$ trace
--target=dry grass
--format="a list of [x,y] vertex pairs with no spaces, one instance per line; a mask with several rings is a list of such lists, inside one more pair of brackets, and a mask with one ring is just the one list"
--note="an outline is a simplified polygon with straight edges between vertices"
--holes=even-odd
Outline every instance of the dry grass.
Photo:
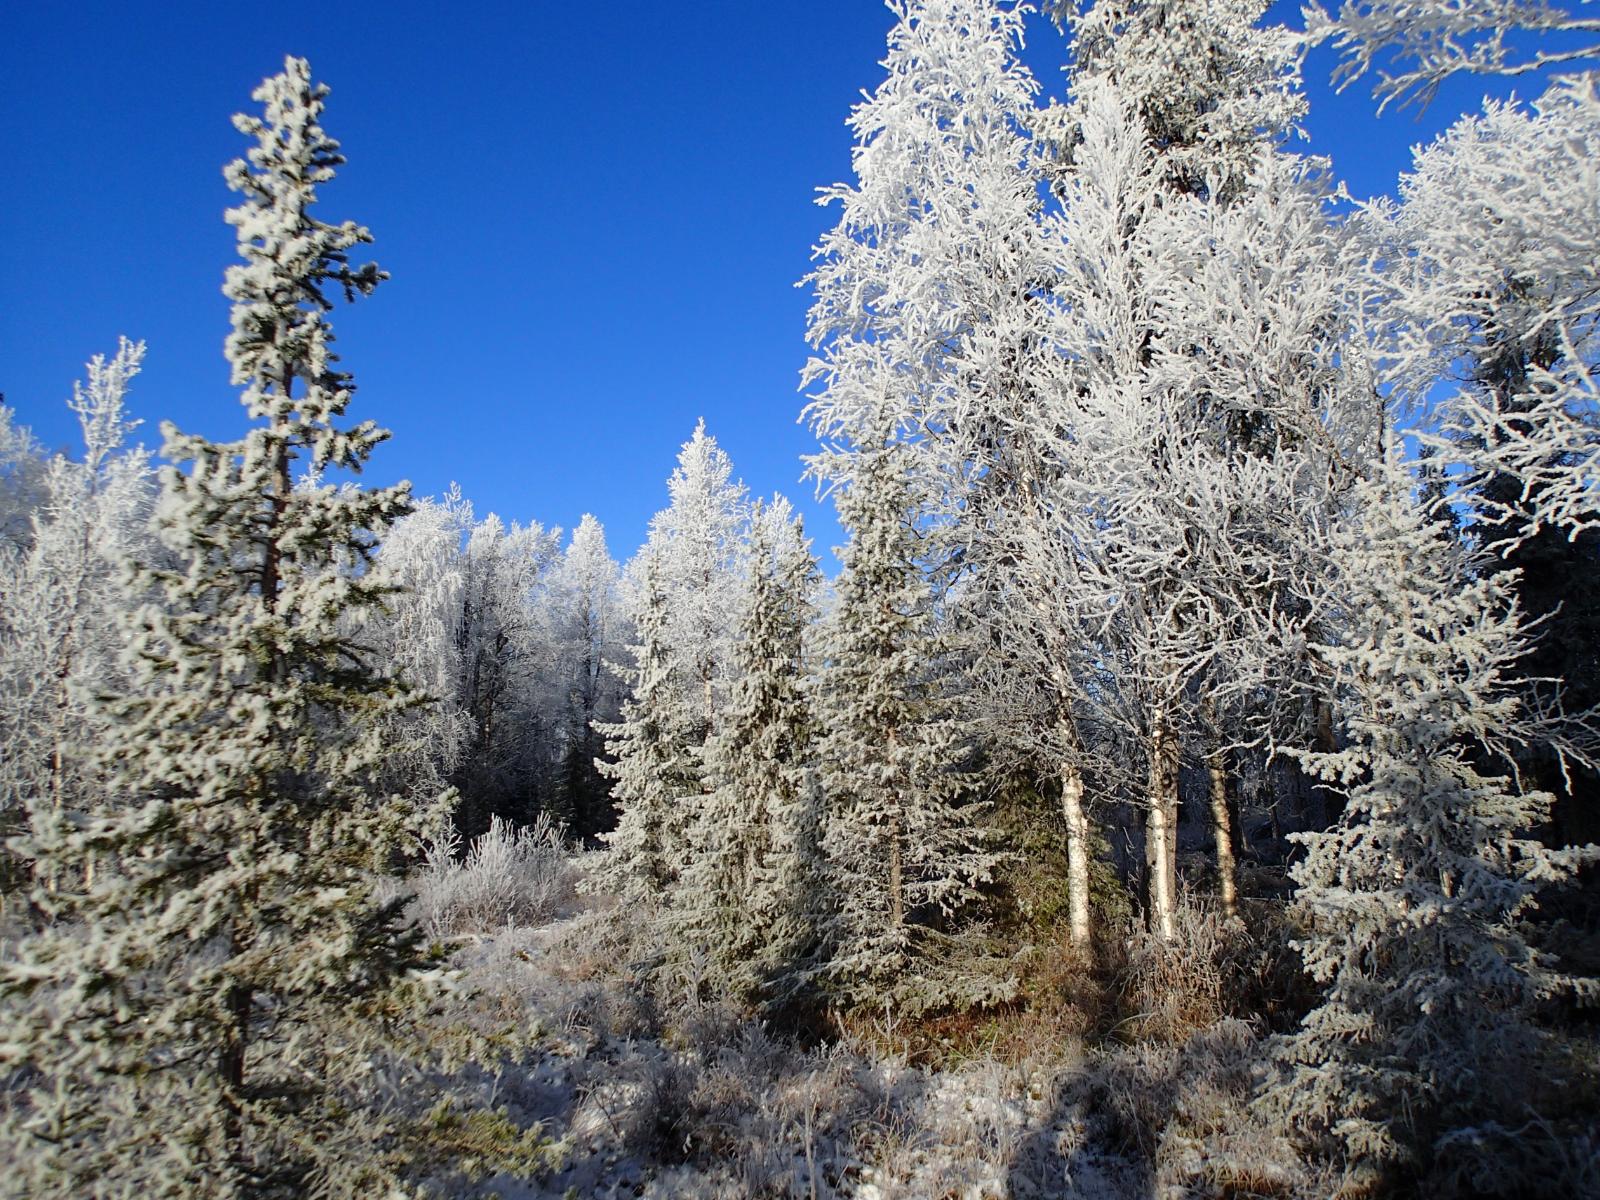
[[[743,1198],[919,1197],[1151,1199],[1183,1197],[1362,1200],[1364,1181],[1306,1156],[1253,1100],[1271,1057],[1272,1023],[1259,1017],[1267,996],[1292,1013],[1301,987],[1277,906],[1267,905],[1235,923],[1191,902],[1178,917],[1179,936],[1166,946],[1125,924],[1085,955],[1057,941],[1032,952],[1016,1003],[905,1019],[890,1009],[810,1014],[792,1023],[765,1023],[717,995],[697,977],[692,959],[666,954],[649,913],[599,909],[550,929],[510,930],[461,950],[463,1022],[489,1019],[535,1032],[520,1052],[509,1054],[487,1100],[504,1103],[522,1128],[537,1121],[549,1143],[548,1166],[532,1179],[490,1181],[507,1198],[574,1194]],[[1591,1186],[1599,1166],[1593,1142],[1564,1129],[1546,1175],[1561,1185]]]

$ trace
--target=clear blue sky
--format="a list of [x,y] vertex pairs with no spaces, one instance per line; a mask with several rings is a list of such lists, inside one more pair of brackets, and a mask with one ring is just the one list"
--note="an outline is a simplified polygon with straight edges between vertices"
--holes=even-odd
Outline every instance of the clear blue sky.
[[[51,448],[76,444],[64,400],[85,359],[127,334],[150,344],[132,404],[153,443],[159,419],[217,436],[236,436],[244,421],[220,351],[229,320],[219,281],[234,252],[220,168],[245,146],[228,121],[287,52],[305,56],[333,92],[324,123],[351,161],[324,193],[321,216],[365,222],[377,237],[371,253],[394,277],[371,298],[333,314],[341,351],[360,388],[352,413],[395,431],[373,462],[373,482],[410,478],[419,494],[438,494],[456,479],[482,511],[571,528],[586,510],[605,523],[614,556],[629,557],[658,507],[678,448],[702,414],[755,494],[780,490],[801,502],[821,551],[838,541],[837,526],[797,476],[811,437],[796,421],[807,293],[794,287],[832,213],[812,204],[815,188],[848,176],[850,140],[843,123],[860,90],[877,84],[890,13],[873,0],[639,2],[478,4],[330,3],[308,6],[186,3],[12,5],[0,43],[0,162],[5,162],[0,242],[0,391]],[[1484,90],[1474,79],[1444,93],[1419,122],[1408,112],[1377,120],[1363,85],[1331,98],[1326,54],[1308,69],[1312,142],[1358,195],[1390,190],[1413,142],[1430,138]],[[1046,88],[1059,91],[1064,42],[1036,20],[1027,56]]]

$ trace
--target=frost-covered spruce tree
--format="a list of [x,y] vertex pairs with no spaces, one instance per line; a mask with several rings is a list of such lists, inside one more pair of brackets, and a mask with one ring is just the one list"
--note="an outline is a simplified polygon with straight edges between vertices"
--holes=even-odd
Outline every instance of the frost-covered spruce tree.
[[910,1008],[944,1002],[921,969],[939,936],[934,923],[970,903],[999,860],[979,822],[985,806],[964,793],[962,735],[938,686],[939,647],[929,586],[922,572],[904,447],[884,444],[877,452],[859,454],[854,481],[838,495],[840,519],[849,537],[836,587],[836,600],[821,636],[815,707],[821,739],[817,748],[827,805],[823,839],[832,910],[825,924],[829,976],[845,1002],[890,1001]]
[[630,563],[622,583],[637,634],[631,696],[618,723],[600,725],[612,763],[597,763],[603,775],[615,780],[611,795],[619,811],[617,828],[607,840],[616,849],[607,879],[629,879],[624,895],[633,896],[640,887],[660,901],[662,886],[675,883],[694,851],[695,814],[712,788],[704,775],[703,747],[720,726],[732,665],[732,634],[738,610],[748,512],[744,485],[733,480],[731,460],[706,431],[703,419],[681,449],[668,485],[671,504],[652,518],[646,543]]
[[296,1195],[384,1185],[385,1169],[345,1132],[360,1095],[342,1092],[368,1068],[360,1047],[421,957],[395,903],[378,903],[373,889],[390,856],[432,814],[370,789],[383,754],[377,719],[411,699],[370,666],[368,653],[339,626],[379,607],[386,589],[367,572],[376,534],[407,508],[405,485],[369,491],[317,482],[319,472],[360,470],[385,432],[342,420],[353,385],[332,363],[329,289],[366,295],[385,277],[375,265],[351,266],[347,252],[371,237],[357,224],[328,225],[310,215],[317,189],[344,160],[319,123],[327,89],[312,82],[307,62],[292,58],[253,93],[266,112],[234,120],[255,145],[224,173],[244,201],[228,213],[244,263],[229,269],[223,291],[234,303],[227,353],[255,426],[238,442],[216,443],[166,427],[165,453],[191,469],[165,468],[156,520],[175,565],[143,572],[161,598],[128,616],[130,688],[112,700],[104,751],[118,805],[90,822],[40,818],[14,848],[72,879],[92,855],[104,865],[90,887],[33,897],[54,919],[4,967],[4,1062],[31,1068],[27,1098],[12,1109],[8,1161],[37,1195]]
[[1132,105],[1160,166],[1164,184],[1176,193],[1227,197],[1238,191],[1262,141],[1279,138],[1297,124],[1306,107],[1298,91],[1297,40],[1287,28],[1259,24],[1269,5],[1260,0],[1099,0],[1079,6],[1066,0],[1052,4],[1058,22],[1071,28],[1073,39],[1072,89],[1076,92],[1088,79],[1109,79]]
[[[1551,849],[1529,834],[1545,817],[1551,797],[1487,772],[1489,762],[1509,762],[1507,739],[1527,723],[1507,678],[1526,641],[1505,574],[1473,575],[1456,546],[1440,538],[1411,494],[1412,479],[1393,458],[1358,491],[1356,512],[1331,542],[1343,634],[1313,651],[1338,681],[1346,747],[1336,753],[1304,753],[1310,770],[1348,794],[1340,824],[1325,832],[1296,835],[1307,855],[1292,868],[1305,935],[1297,944],[1309,973],[1326,988],[1321,1004],[1282,1045],[1285,1074],[1268,1094],[1309,1134],[1335,1142],[1365,1172],[1451,1170],[1450,1157],[1498,1140],[1533,1115],[1531,1088],[1553,1086],[1554,1054],[1535,1070],[1541,1037],[1530,1019],[1537,1002],[1573,985],[1527,938],[1520,920],[1535,906],[1539,890],[1572,874],[1585,854]],[[1446,1138],[1463,1129],[1471,1132],[1453,1148]]]
[[668,600],[654,553],[646,546],[638,574],[636,666],[631,675],[632,692],[617,723],[598,725],[611,760],[596,760],[597,770],[614,781],[611,794],[618,813],[616,829],[603,837],[610,855],[595,880],[627,905],[647,904],[652,909],[662,904],[686,864],[691,797],[700,798],[701,767],[685,726],[690,719],[681,703],[668,636]]
[[[684,716],[683,732],[698,747],[716,730],[729,683],[732,630],[741,588],[743,547],[750,513],[744,485],[734,479],[732,462],[705,428],[703,418],[681,450],[668,484],[670,504],[651,519],[645,552],[655,556],[655,566],[666,603],[665,644]],[[635,594],[638,590],[638,568],[632,569],[629,582]]]
[[[770,657],[745,652],[739,665],[752,682],[738,694],[740,716],[762,743],[758,751],[739,753],[730,739],[719,761],[730,764],[729,779],[739,778],[748,797],[762,795],[767,834],[765,853],[753,872],[752,908],[763,929],[762,962],[764,995],[782,1000],[808,981],[829,899],[824,884],[826,874],[821,851],[823,795],[815,753],[818,730],[809,685],[812,678],[809,645],[815,630],[820,574],[799,514],[791,517],[786,504],[776,502],[765,515],[774,543],[770,581],[751,600],[746,622],[755,639],[778,651]],[[758,621],[757,608],[769,615]]]
[[717,984],[746,999],[777,994],[793,989],[816,939],[820,866],[818,794],[811,751],[815,731],[804,683],[803,639],[814,616],[819,573],[798,519],[780,496],[753,514],[746,596],[733,650],[737,673],[719,733],[705,747],[705,774],[714,789],[693,817],[694,856],[684,873],[673,917],[683,942],[704,952]]

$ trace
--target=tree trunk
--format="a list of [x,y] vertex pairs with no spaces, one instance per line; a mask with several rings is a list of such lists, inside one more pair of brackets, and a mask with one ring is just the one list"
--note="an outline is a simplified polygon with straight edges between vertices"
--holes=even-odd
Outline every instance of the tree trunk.
[[1089,825],[1084,805],[1084,782],[1076,763],[1065,766],[1062,772],[1062,810],[1066,828],[1068,866],[1069,916],[1068,931],[1070,944],[1078,949],[1089,947],[1091,933],[1089,898]]
[[228,1156],[241,1172],[246,1164],[242,1120],[242,1102],[250,1017],[253,1001],[252,990],[241,984],[234,984],[228,990],[225,1003],[231,1020],[226,1041],[219,1055],[219,1071],[224,1089],[224,1127]]
[[1167,821],[1168,813],[1164,804],[1152,802],[1146,811],[1146,926],[1164,941],[1171,941],[1175,935],[1174,902],[1170,885],[1170,876],[1163,865],[1171,839],[1171,832]]
[[703,693],[705,741],[709,742],[713,733],[714,711],[713,667],[708,663],[703,668]]
[[890,870],[891,908],[891,923],[894,930],[898,931],[904,927],[905,919],[903,884],[903,868],[899,832],[899,821],[891,823]]
[[1206,759],[1209,806],[1214,839],[1219,901],[1223,916],[1229,920],[1237,915],[1239,824],[1238,800],[1229,755],[1223,746],[1224,738],[1213,700],[1208,695],[1203,702],[1203,712],[1209,743]]
[[[1338,749],[1334,729],[1334,717],[1332,701],[1320,698],[1316,703],[1315,714],[1315,749],[1322,754],[1332,754]],[[1321,810],[1316,819],[1321,826],[1330,827],[1338,823],[1345,806],[1344,798],[1339,791],[1320,781],[1315,781],[1312,788],[1313,793],[1319,797]]]
[[1158,708],[1152,721],[1146,815],[1145,860],[1146,870],[1146,918],[1149,929],[1164,941],[1171,941],[1175,935],[1177,807],[1176,742],[1169,727],[1166,713]]
[[[268,533],[264,540],[261,574],[261,593],[264,608],[269,612],[275,611],[279,592],[282,550],[280,529],[292,491],[290,451],[286,423],[280,418],[274,420],[274,428],[283,438],[274,447],[274,460],[272,466],[271,487],[268,498],[271,515],[268,524]],[[291,394],[292,377],[282,385],[285,397]],[[272,666],[272,677],[277,678],[277,664],[275,660]]]
[[[891,810],[888,825],[890,844],[890,896],[892,929],[897,934],[903,929],[905,922],[905,911],[902,848],[902,821],[897,803]],[[895,730],[890,729],[887,739],[888,752],[892,759],[895,754],[897,739]]]
[[1237,915],[1238,871],[1235,849],[1237,801],[1223,750],[1215,747],[1208,756],[1209,797],[1215,844],[1215,853],[1220,905],[1223,916],[1229,920]]

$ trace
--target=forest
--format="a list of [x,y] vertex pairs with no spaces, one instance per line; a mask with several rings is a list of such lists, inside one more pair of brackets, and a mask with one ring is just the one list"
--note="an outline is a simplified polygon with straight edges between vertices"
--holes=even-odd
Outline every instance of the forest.
[[[1351,0],[1278,27],[1258,0],[1044,0],[1070,51],[1059,78],[1039,80],[1019,56],[1028,6],[1006,0],[897,0],[879,81],[849,113],[853,177],[820,190],[832,226],[813,251],[800,416],[817,438],[805,477],[833,502],[846,539],[826,567],[788,498],[752,496],[705,421],[688,433],[643,546],[620,562],[593,516],[569,532],[482,515],[462,488],[425,498],[383,479],[383,410],[333,352],[336,314],[384,285],[365,225],[318,216],[317,191],[348,164],[323,124],[331,91],[292,55],[234,120],[244,154],[225,168],[239,259],[225,269],[233,441],[162,427],[159,453],[138,442],[127,406],[146,348],[127,338],[89,361],[71,396],[82,447],[50,454],[10,407],[0,411],[0,1197],[898,1197],[1291,1198],[1600,1196],[1600,81],[1600,19],[1528,0]],[[1297,150],[1306,50],[1325,45],[1377,108],[1427,104],[1450,78],[1518,77],[1536,99],[1487,101],[1416,152],[1392,199],[1353,200],[1323,159]]]

